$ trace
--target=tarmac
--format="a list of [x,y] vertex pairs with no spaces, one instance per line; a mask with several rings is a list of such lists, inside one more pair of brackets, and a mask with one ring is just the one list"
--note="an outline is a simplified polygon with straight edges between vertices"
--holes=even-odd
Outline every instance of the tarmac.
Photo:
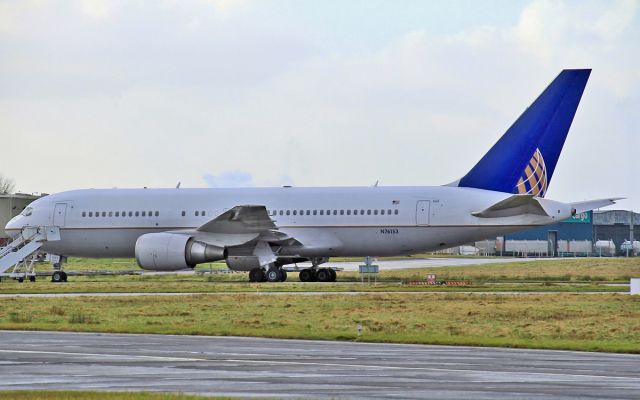
[[640,392],[640,355],[538,350],[410,345],[224,337],[50,332],[0,331],[0,390],[26,389],[178,392],[224,396],[284,398],[363,398],[514,399],[554,398],[559,399],[638,399]]
[[[433,268],[457,266],[471,266],[489,264],[497,264],[519,262],[531,262],[541,260],[552,260],[555,258],[518,258],[508,257],[484,258],[462,257],[452,257],[450,258],[416,258],[392,260],[374,260],[373,263],[379,266],[380,270],[397,270],[415,268]],[[364,264],[364,261],[354,262],[330,262],[322,266],[330,266],[340,268],[346,271],[359,271],[359,265]],[[297,265],[301,268],[311,267],[311,263],[300,263]]]

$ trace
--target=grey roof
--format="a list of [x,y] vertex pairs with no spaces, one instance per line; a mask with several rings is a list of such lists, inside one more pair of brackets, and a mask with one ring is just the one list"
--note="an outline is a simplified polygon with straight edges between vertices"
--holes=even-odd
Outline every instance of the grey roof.
[[593,224],[596,225],[617,225],[615,224],[629,225],[631,221],[631,215],[633,215],[633,225],[640,225],[640,214],[631,211],[625,210],[609,210],[607,211],[593,211]]

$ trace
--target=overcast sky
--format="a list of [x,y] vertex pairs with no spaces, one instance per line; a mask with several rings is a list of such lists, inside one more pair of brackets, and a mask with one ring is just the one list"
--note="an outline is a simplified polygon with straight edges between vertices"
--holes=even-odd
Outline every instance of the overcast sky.
[[639,147],[640,107],[640,5],[638,1],[304,1],[100,1],[0,1],[0,173],[13,178],[23,192],[53,192],[86,187],[173,187],[180,180],[183,187],[296,185],[301,186],[370,185],[379,180],[381,185],[441,185],[458,179],[472,167],[562,68],[594,68],[546,197],[567,202],[613,196],[628,197],[618,207],[640,209]]

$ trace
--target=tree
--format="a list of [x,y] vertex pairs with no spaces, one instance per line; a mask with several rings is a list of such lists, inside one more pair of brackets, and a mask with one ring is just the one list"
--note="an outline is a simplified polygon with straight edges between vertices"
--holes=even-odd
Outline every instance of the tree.
[[8,194],[12,193],[15,189],[15,182],[11,179],[6,177],[1,174],[0,175],[0,194]]

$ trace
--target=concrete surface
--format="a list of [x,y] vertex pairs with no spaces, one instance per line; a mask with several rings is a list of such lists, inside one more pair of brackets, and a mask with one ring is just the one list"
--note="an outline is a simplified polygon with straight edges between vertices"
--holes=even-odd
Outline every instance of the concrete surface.
[[0,389],[48,389],[133,390],[183,392],[213,395],[312,398],[366,398],[515,399],[575,399],[596,398],[637,399],[640,394],[640,355],[484,348],[283,340],[252,338],[38,332],[0,331]]

